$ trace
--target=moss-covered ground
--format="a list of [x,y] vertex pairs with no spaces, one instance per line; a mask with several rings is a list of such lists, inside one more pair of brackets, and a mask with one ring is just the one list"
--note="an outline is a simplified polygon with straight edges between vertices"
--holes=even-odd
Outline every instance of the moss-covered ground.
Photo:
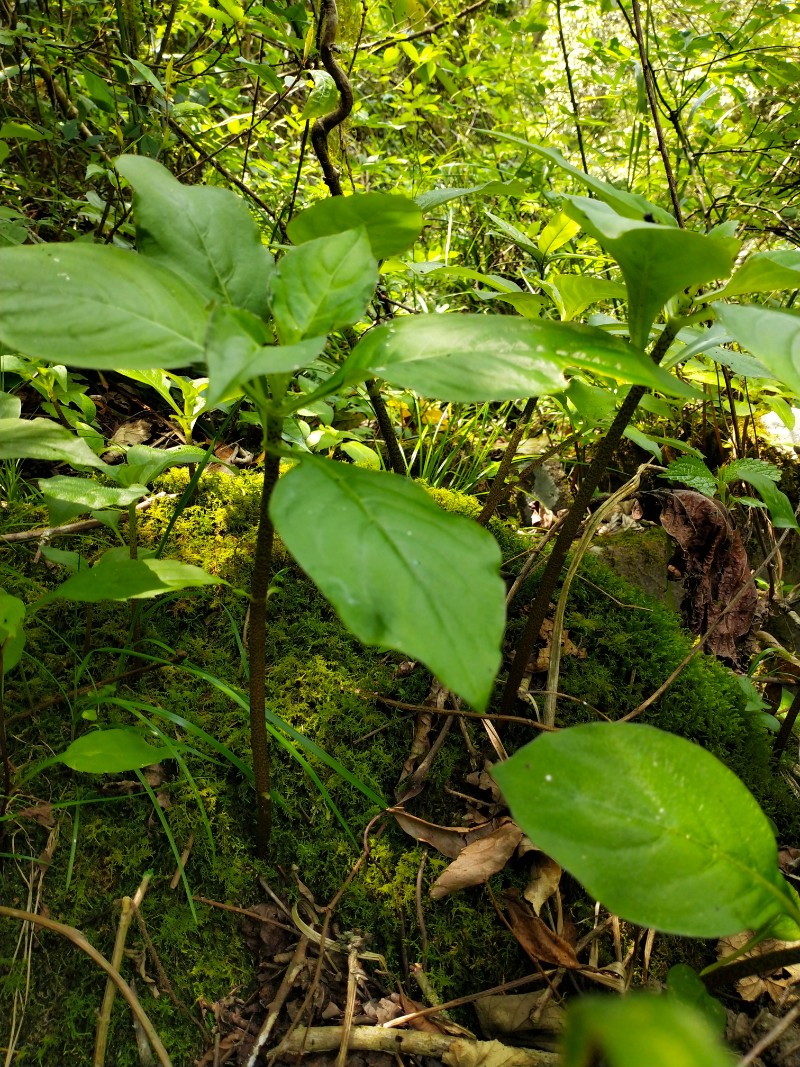
[[[0,891],[4,905],[45,908],[51,917],[81,929],[107,957],[113,946],[120,897],[133,894],[146,870],[154,873],[141,913],[177,997],[196,1015],[232,990],[254,988],[253,967],[237,915],[197,902],[193,916],[183,887],[168,888],[176,865],[174,853],[195,838],[186,870],[192,894],[244,908],[265,898],[259,877],[284,897],[296,894],[295,873],[323,904],[338,890],[360,852],[362,832],[381,807],[313,755],[309,760],[348,827],[346,831],[289,749],[274,746],[275,825],[270,863],[252,859],[253,793],[247,779],[224,757],[146,707],[161,709],[194,723],[247,763],[247,714],[214,680],[242,691],[247,683],[241,641],[246,622],[245,597],[255,540],[260,479],[257,473],[204,478],[199,496],[174,525],[166,553],[206,567],[231,585],[145,602],[140,621],[140,651],[175,663],[141,676],[100,699],[75,693],[83,685],[115,675],[131,624],[128,606],[56,604],[32,617],[24,663],[6,679],[5,701],[12,757],[21,785],[3,827]],[[413,736],[414,718],[376,703],[373,693],[414,704],[422,702],[431,681],[422,666],[405,675],[399,655],[365,649],[339,624],[332,610],[288,558],[280,557],[271,603],[267,707],[338,760],[369,790],[390,802]],[[560,688],[613,716],[628,711],[658,687],[691,646],[672,614],[589,559],[571,594],[566,626],[587,658],[564,658]],[[14,1064],[89,1063],[104,979],[89,961],[55,934],[36,931],[29,952],[19,950],[20,924],[0,918],[0,1020],[11,1020],[26,1001]],[[770,765],[768,736],[745,707],[737,680],[715,662],[698,656],[645,720],[703,743],[744,778],[785,836],[797,833],[797,817]],[[499,920],[485,888],[425,903],[431,981],[442,997],[456,996],[528,973],[530,965]],[[402,942],[411,963],[421,951],[414,890],[423,850],[389,821],[336,911],[338,927],[363,931],[399,974]],[[173,761],[164,761],[166,781],[157,786],[171,842],[148,795],[118,783],[134,775],[91,777],[55,764],[34,775],[36,764],[65,748],[89,718],[105,724],[134,722],[130,702],[172,737],[194,747],[185,756],[191,779]],[[413,811],[436,822],[458,823],[464,807],[444,786],[459,790],[472,767],[461,734],[452,730]],[[141,976],[137,990],[176,1064],[189,1064],[205,1044],[198,1024],[164,995],[152,999]],[[0,585],[29,601],[64,578],[63,569],[49,570],[30,547],[7,547],[0,555]],[[140,1063],[127,1009],[118,1002],[112,1020],[109,1061],[127,1067]],[[157,544],[174,505],[163,500],[141,519],[141,543]],[[512,572],[526,542],[498,521],[492,525]],[[103,530],[68,546],[91,559],[115,539]],[[454,510],[474,515],[479,505],[469,498],[434,490],[435,499]],[[7,509],[5,525],[37,525],[44,516],[19,506]],[[567,701],[559,712],[563,722],[577,722],[592,714]],[[172,472],[159,487],[177,493],[186,484],[186,472]],[[531,737],[516,727],[503,735],[509,750]],[[428,885],[447,861],[431,856],[424,873]],[[479,724],[469,724],[474,745],[491,756]],[[134,927],[128,945],[142,957],[142,933]],[[49,843],[48,864],[37,862]],[[149,959],[141,972],[155,978]],[[124,670],[140,663],[129,655]],[[3,1022],[2,1045],[11,1038]],[[510,639],[522,621],[511,621]]]

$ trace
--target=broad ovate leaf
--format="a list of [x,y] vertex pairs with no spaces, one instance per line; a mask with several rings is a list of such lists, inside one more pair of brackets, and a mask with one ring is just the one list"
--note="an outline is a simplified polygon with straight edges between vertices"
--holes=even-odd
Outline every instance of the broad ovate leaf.
[[335,607],[345,625],[364,643],[391,647],[425,663],[443,683],[479,709],[486,707],[500,662],[500,646],[504,625],[504,587],[499,575],[499,551],[493,537],[472,521],[442,512],[422,489],[406,479],[337,462],[307,458],[281,478],[272,495],[269,514],[288,549]]
[[41,604],[52,599],[66,599],[80,602],[123,601],[132,598],[153,598],[169,592],[221,583],[221,579],[214,577],[199,567],[174,560],[149,558],[131,559],[123,555],[124,549],[112,549],[105,553],[97,564],[89,570],[77,572],[37,603]]
[[421,232],[423,224],[422,212],[415,202],[401,195],[375,192],[339,197],[330,197],[319,201],[293,218],[287,226],[288,237],[298,245],[324,237],[363,227],[366,231],[374,257],[379,260],[404,252],[412,245]]
[[98,774],[106,773],[110,774],[133,770],[158,763],[161,759],[174,758],[174,749],[151,746],[137,730],[124,728],[113,728],[101,730],[94,730],[75,739],[57,759],[75,771]]
[[128,488],[140,485],[147,485],[166,470],[174,466],[190,465],[201,462],[205,457],[205,450],[195,446],[179,446],[169,449],[159,449],[144,445],[131,446],[127,451],[125,463],[108,468],[107,475],[119,485]]
[[772,375],[796,394],[800,396],[800,315],[791,312],[753,305],[719,305],[714,306],[719,320],[731,336],[743,347],[747,349],[764,364]]
[[493,770],[515,820],[532,841],[572,874],[611,911],[628,921],[674,934],[699,937],[717,937],[747,929],[759,930],[781,915],[799,916],[797,907],[778,868],[776,843],[768,820],[742,782],[710,753],[686,740],[645,725],[626,723],[593,723],[542,736]]
[[13,418],[0,418],[0,460],[18,458],[29,458],[69,463],[72,467],[91,467],[104,470],[108,467],[89,447],[84,440],[63,426],[44,418],[28,420]]
[[16,666],[20,659],[26,643],[26,637],[23,625],[26,613],[26,608],[23,601],[0,588],[0,651],[2,655],[2,668],[0,672],[0,676],[4,675],[10,671]]
[[731,1067],[734,1061],[731,1053],[722,1044],[713,1026],[696,1008],[675,998],[644,993],[635,993],[621,998],[583,996],[568,1009],[562,1041],[562,1067],[586,1067],[598,1061],[598,1053],[609,1067]]
[[800,250],[781,249],[756,253],[750,256],[717,295],[728,297],[745,293],[758,292],[768,292],[776,290],[794,290],[800,288]]
[[206,300],[217,300],[246,309],[259,316],[266,314],[267,281],[273,268],[272,257],[262,242],[258,226],[243,200],[227,189],[202,185],[183,185],[159,163],[145,156],[124,155],[116,161],[116,169],[134,188],[133,203],[139,253],[175,272],[200,291]]
[[64,476],[55,476],[47,479],[39,479],[39,488],[47,501],[53,500],[80,507],[85,511],[109,507],[123,508],[143,498],[147,493],[146,485],[134,484],[124,487],[105,486],[90,479]]
[[309,94],[300,117],[305,120],[312,120],[323,116],[335,110],[338,104],[339,94],[332,76],[322,69],[309,71],[315,85]]
[[378,267],[365,229],[359,228],[309,241],[292,249],[281,259],[271,280],[269,298],[276,329],[281,345],[294,345],[302,340],[328,334],[334,328],[352,324],[362,317],[373,295],[378,279]]
[[717,239],[694,232],[624,217],[607,204],[579,196],[565,197],[564,211],[582,226],[618,263],[622,271],[628,294],[630,338],[635,346],[642,348],[646,345],[652,323],[667,301],[687,288],[728,276],[740,243],[730,238]]
[[569,367],[585,369],[625,382],[641,384],[670,393],[695,396],[694,390],[652,363],[645,355],[600,329],[587,326],[505,316],[466,314],[405,316],[368,332],[354,349],[340,371],[342,380],[351,383],[373,375],[382,378],[394,385],[451,402],[499,401],[562,392],[567,385],[562,372]]
[[77,242],[66,244],[45,244],[0,250],[0,339],[21,352],[67,365],[107,370],[123,367],[134,369],[184,366],[201,360],[208,315],[201,294],[176,274],[145,257],[113,247]]

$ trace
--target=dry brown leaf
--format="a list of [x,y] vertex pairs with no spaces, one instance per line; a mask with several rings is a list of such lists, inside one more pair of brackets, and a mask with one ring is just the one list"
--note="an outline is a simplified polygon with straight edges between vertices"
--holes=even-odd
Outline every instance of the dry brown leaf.
[[442,1056],[442,1063],[447,1067],[529,1067],[533,1064],[542,1062],[535,1050],[510,1048],[496,1041],[484,1042],[475,1042],[467,1040],[456,1040]]
[[507,916],[512,932],[528,955],[534,960],[572,969],[582,968],[571,945],[555,933],[514,894],[508,893],[505,897]]
[[503,1038],[512,1035],[520,1043],[533,1038],[542,1032],[559,1032],[563,1027],[564,1009],[549,998],[545,1004],[539,1017],[533,1023],[532,1018],[540,1007],[540,1002],[546,991],[539,991],[523,994],[489,996],[476,1001],[474,1005],[482,1031],[489,1038]]
[[[545,618],[539,637],[544,640],[544,646],[538,650],[535,666],[533,668],[534,673],[544,672],[548,671],[550,663],[552,638],[554,623],[553,619]],[[580,648],[574,644],[569,637],[569,632],[565,629],[562,633],[561,655],[579,658],[586,658],[586,650]]]
[[[434,1033],[441,1034],[447,1032],[446,1028],[441,1025],[434,1017],[429,1017],[424,1015],[409,1019],[408,1023],[412,1028],[420,1032]],[[404,1015],[411,1015],[416,1012],[423,1011],[426,1005],[416,1002],[400,990],[400,998]]]
[[544,904],[553,894],[559,885],[562,869],[556,861],[543,853],[537,850],[533,858],[533,863],[523,896],[531,905],[535,913],[538,917]]
[[416,840],[424,842],[431,845],[448,858],[455,859],[466,846],[491,834],[496,828],[498,824],[496,820],[487,821],[478,826],[467,829],[460,827],[445,827],[430,823],[408,813],[401,808],[388,808],[402,829]]
[[435,900],[457,890],[484,883],[493,875],[503,869],[515,850],[522,836],[521,830],[512,820],[506,820],[487,836],[468,844],[439,877],[431,888],[430,897]]
[[[774,1002],[784,997],[787,988],[800,980],[800,964],[792,964],[784,967],[768,975],[753,975],[740,979],[736,984],[737,991],[744,1001],[754,1001],[764,993],[768,994]],[[753,937],[752,931],[747,931],[722,938],[717,945],[717,958],[721,959],[737,951]],[[751,950],[742,954],[741,959],[753,958],[776,951],[800,946],[800,941],[789,942],[769,939],[760,943]]]
[[49,802],[40,802],[39,804],[23,809],[16,813],[16,818],[30,818],[43,827],[50,829],[56,824],[52,812],[52,804]]

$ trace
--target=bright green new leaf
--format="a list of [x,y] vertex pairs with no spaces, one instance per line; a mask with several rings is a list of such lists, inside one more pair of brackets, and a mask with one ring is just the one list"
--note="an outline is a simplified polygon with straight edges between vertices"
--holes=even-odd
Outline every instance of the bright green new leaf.
[[199,567],[174,560],[149,558],[133,560],[123,555],[126,549],[111,549],[104,554],[96,565],[89,570],[76,573],[37,603],[41,604],[52,599],[62,599],[93,603],[106,600],[123,601],[132,598],[151,598],[173,591],[222,583],[221,579],[214,577]]
[[526,746],[493,771],[517,823],[535,844],[563,866],[612,912],[629,921],[674,934],[710,938],[763,927],[777,916],[799,914],[777,865],[777,847],[768,819],[741,781],[710,753],[686,740],[645,725],[625,723],[592,723],[545,735]]
[[691,1006],[674,998],[642,993],[621,998],[585,996],[568,1008],[562,1042],[562,1067],[587,1067],[598,1062],[598,1054],[609,1067],[732,1067],[735,1059],[721,1043],[715,1030],[703,1015]]
[[355,463],[361,464],[375,470],[381,470],[381,460],[379,454],[373,449],[359,441],[346,441],[341,444],[341,450],[347,454]]
[[537,246],[542,255],[551,255],[575,236],[580,231],[580,225],[571,219],[562,212],[558,212],[556,216],[548,222],[537,238]]
[[116,169],[132,185],[138,249],[141,254],[176,273],[201,292],[205,300],[219,299],[262,316],[267,310],[266,295],[268,278],[273,268],[273,258],[262,243],[259,229],[243,199],[226,189],[201,185],[183,185],[159,163],[145,156],[124,155],[116,161]]
[[335,110],[338,104],[339,94],[332,76],[323,70],[312,70],[308,71],[314,82],[314,86],[308,96],[300,117],[304,120],[312,120],[323,116]]
[[323,237],[341,233],[362,227],[366,229],[374,257],[379,260],[405,251],[412,245],[421,232],[423,224],[422,212],[415,202],[401,195],[373,192],[349,196],[333,197],[318,201],[290,221],[287,228],[288,237],[298,245]]
[[716,239],[694,232],[632,219],[620,215],[606,204],[578,196],[567,196],[564,211],[579,223],[620,264],[628,294],[630,338],[633,344],[642,349],[646,346],[651,325],[667,301],[687,288],[728,276],[740,243],[732,239]]
[[406,479],[337,462],[307,458],[281,478],[272,495],[270,514],[281,539],[336,609],[345,625],[365,644],[388,646],[425,663],[442,682],[479,710],[486,707],[500,662],[500,647],[504,626],[504,587],[499,575],[499,551],[493,537],[475,523],[441,511],[422,489]]
[[518,179],[512,179],[508,181],[493,180],[476,186],[453,188],[439,188],[423,193],[416,197],[416,203],[423,212],[427,212],[452,200],[480,194],[487,197],[500,196],[520,197],[525,195],[527,191],[526,185]]
[[728,297],[744,293],[765,292],[784,289],[791,290],[800,288],[800,251],[784,249],[752,254],[717,295]]
[[233,395],[248,383],[262,376],[275,374],[286,375],[310,364],[322,353],[327,339],[324,335],[309,338],[292,345],[273,346],[264,344],[253,329],[253,319],[247,313],[227,307],[217,307],[212,314],[207,338],[206,360],[209,378],[206,402],[210,407]]
[[0,392],[0,420],[15,420],[19,419],[21,412],[21,401],[19,397],[5,392]]
[[351,353],[336,378],[350,384],[373,375],[383,378],[392,384],[447,401],[460,402],[498,401],[560,392],[567,386],[562,372],[566,367],[577,367],[622,381],[644,385],[669,393],[695,396],[694,390],[649,361],[630,346],[599,329],[581,325],[512,317],[465,314],[428,315],[402,317],[367,333]]
[[44,418],[28,420],[13,418],[0,418],[0,459],[27,458],[66,462],[75,467],[91,467],[105,470],[107,465],[95,455],[83,440],[61,425]]
[[94,730],[75,739],[57,759],[75,771],[97,774],[110,774],[133,770],[158,763],[161,759],[174,758],[174,749],[150,746],[140,732],[133,729],[113,728],[101,730]]
[[666,471],[658,476],[671,481],[679,482],[709,497],[714,497],[718,489],[717,479],[701,459],[687,455],[669,463]]
[[200,462],[205,456],[205,450],[194,446],[179,446],[169,449],[159,449],[144,445],[131,446],[127,451],[125,463],[109,467],[105,473],[118,485],[126,487],[147,485],[167,469],[173,466],[189,465]]
[[758,306],[730,305],[719,304],[715,309],[719,320],[731,336],[743,347],[749,350],[767,367],[771,374],[796,394],[800,395],[800,316],[791,312]]
[[0,338],[21,352],[66,365],[111,370],[121,366],[134,369],[181,366],[201,360],[208,316],[201,295],[176,274],[145,257],[113,247],[77,242],[66,244],[44,244],[0,250]]
[[2,654],[2,670],[0,674],[4,675],[10,671],[16,666],[20,659],[26,643],[26,635],[23,627],[26,611],[24,602],[18,598],[0,589],[0,650]]
[[363,227],[309,241],[291,249],[279,262],[271,280],[269,299],[277,333],[282,345],[293,345],[304,339],[325,335],[335,328],[352,324],[362,317],[373,295],[378,279],[378,264],[373,254],[366,231]]
[[83,511],[110,507],[123,508],[147,495],[146,485],[135,483],[125,487],[114,487],[104,486],[92,480],[65,476],[55,476],[50,478],[39,480],[39,487],[46,501],[52,500],[80,506]]
[[572,320],[589,306],[594,303],[611,299],[624,300],[626,293],[624,285],[608,279],[587,275],[570,274],[562,275],[551,273],[546,280],[542,280],[539,284],[555,300],[563,320]]

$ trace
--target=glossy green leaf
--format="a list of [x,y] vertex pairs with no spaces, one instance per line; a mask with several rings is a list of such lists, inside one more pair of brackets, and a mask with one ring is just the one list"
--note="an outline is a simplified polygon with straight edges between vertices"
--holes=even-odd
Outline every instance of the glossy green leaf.
[[720,304],[715,307],[718,318],[730,335],[743,347],[747,349],[764,364],[772,375],[795,393],[800,395],[800,316],[791,312],[758,306]]
[[292,345],[273,346],[264,344],[265,334],[254,330],[252,317],[241,311],[227,307],[218,307],[213,311],[206,341],[206,361],[209,379],[206,401],[212,407],[239,391],[242,386],[264,375],[279,374],[290,374],[314,361],[323,351],[326,341],[325,335],[308,338]]
[[709,993],[696,971],[686,964],[677,964],[670,968],[667,975],[667,994],[669,999],[673,999],[680,1004],[689,1005],[703,1016],[716,1034],[725,1034],[727,1022],[727,1014],[724,1005]]
[[591,723],[540,737],[493,770],[517,823],[536,845],[562,865],[611,911],[630,922],[685,936],[717,937],[747,929],[758,930],[780,915],[800,915],[777,865],[777,846],[768,820],[742,782],[710,753],[684,739],[645,725],[625,723]]
[[499,551],[493,537],[475,523],[441,511],[424,491],[407,479],[342,463],[307,458],[282,477],[273,493],[269,513],[286,546],[335,607],[345,625],[365,644],[388,646],[425,663],[443,682],[478,709],[486,707],[500,662],[500,646],[504,625],[504,587],[499,575]]
[[205,458],[205,450],[194,446],[179,446],[169,449],[159,449],[144,445],[137,445],[127,449],[126,463],[108,468],[106,473],[117,485],[127,487],[150,484],[153,480],[170,467],[198,463]]
[[560,211],[555,217],[548,222],[539,235],[536,242],[539,250],[543,255],[551,255],[575,236],[580,231],[580,225]]
[[91,467],[106,470],[106,465],[89,447],[82,439],[61,425],[44,418],[28,420],[13,418],[0,418],[0,459],[27,458],[66,462],[75,467]]
[[701,459],[690,456],[686,456],[669,463],[666,471],[658,476],[671,481],[679,482],[709,497],[715,497],[719,485],[717,479]]
[[620,215],[606,204],[583,197],[571,196],[565,198],[564,211],[577,221],[620,265],[628,292],[629,326],[632,344],[642,348],[647,344],[650,328],[656,316],[669,299],[688,288],[725,277],[730,273],[740,243],[731,239],[716,239],[694,232],[632,219]]
[[110,774],[128,771],[158,763],[161,759],[174,758],[174,750],[164,746],[154,747],[147,743],[141,733],[133,729],[113,728],[101,730],[94,730],[81,736],[71,743],[65,751],[58,756],[58,760],[75,771],[97,774]]
[[323,70],[312,70],[308,72],[314,81],[314,86],[308,96],[300,117],[305,120],[312,120],[323,116],[335,110],[338,104],[339,94],[332,76]]
[[378,282],[378,267],[365,230],[360,228],[312,240],[291,249],[279,262],[270,284],[270,303],[277,333],[282,345],[293,345],[302,340],[328,334],[333,329],[354,323],[363,316]]
[[374,257],[379,260],[403,252],[413,244],[421,232],[423,224],[422,212],[415,202],[401,195],[374,192],[343,197],[331,197],[318,201],[309,208],[295,216],[288,224],[287,231],[289,238],[298,245],[323,237],[341,233],[362,227],[366,229]]
[[202,185],[183,185],[159,163],[145,156],[124,155],[115,162],[116,169],[132,185],[138,249],[141,254],[173,271],[201,292],[206,300],[219,299],[262,316],[267,310],[266,295],[268,278],[273,268],[272,257],[262,242],[258,226],[243,200],[227,189]]
[[73,366],[110,370],[122,366],[134,369],[181,366],[202,360],[207,317],[202,296],[176,274],[145,257],[110,246],[74,242],[70,244],[45,244],[0,250],[0,339],[27,354]]
[[423,212],[428,212],[450,201],[480,194],[486,197],[495,196],[522,197],[528,192],[526,185],[518,179],[512,179],[508,181],[493,180],[479,185],[468,187],[438,188],[423,193],[416,197],[416,203]]
[[624,285],[608,279],[586,275],[570,274],[564,275],[550,274],[547,280],[540,282],[541,286],[555,300],[563,320],[572,320],[593,303],[612,299],[624,300],[626,293]]
[[562,1041],[562,1067],[589,1067],[599,1061],[598,1056],[610,1067],[732,1067],[736,1059],[722,1044],[714,1029],[703,1015],[687,1004],[672,998],[642,993],[619,998],[589,996],[581,998],[568,1009]]
[[37,603],[41,604],[52,599],[66,599],[80,602],[123,601],[132,598],[152,598],[172,591],[217,584],[222,582],[199,567],[174,560],[149,558],[132,560],[125,555],[126,548],[108,550],[91,570],[77,572]]
[[341,380],[351,383],[375,375],[401,387],[447,401],[471,402],[498,401],[560,392],[567,386],[561,371],[568,367],[584,368],[617,380],[646,385],[659,390],[680,395],[695,395],[694,390],[658,367],[628,345],[601,330],[587,326],[501,316],[467,314],[406,316],[368,332],[353,350],[340,371]]
[[750,256],[717,295],[728,297],[745,293],[781,290],[792,290],[800,288],[800,251],[785,249],[756,253]]

